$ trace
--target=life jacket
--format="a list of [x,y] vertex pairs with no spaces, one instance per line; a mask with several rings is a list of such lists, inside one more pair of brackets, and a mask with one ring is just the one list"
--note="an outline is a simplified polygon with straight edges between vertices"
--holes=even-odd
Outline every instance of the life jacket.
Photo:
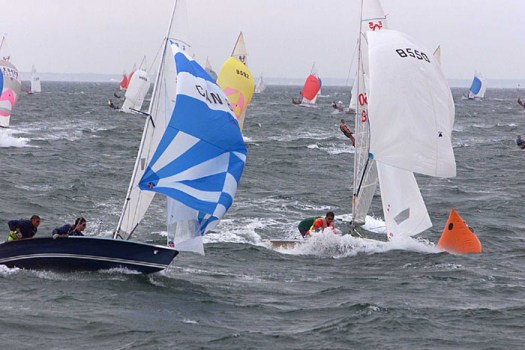
[[311,234],[310,233],[312,230],[321,229],[324,231],[325,228],[331,228],[335,235],[336,232],[333,223],[328,224],[325,218],[319,218],[314,221],[314,222],[307,234]]

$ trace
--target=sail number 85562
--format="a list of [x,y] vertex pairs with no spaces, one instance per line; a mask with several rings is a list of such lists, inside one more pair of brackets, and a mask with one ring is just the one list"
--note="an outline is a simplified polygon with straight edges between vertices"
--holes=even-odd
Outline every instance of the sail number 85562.
[[403,49],[396,49],[396,51],[400,57],[409,57],[416,58],[420,60],[424,60],[430,63],[428,56],[424,53],[417,50],[414,50],[410,48],[407,48]]

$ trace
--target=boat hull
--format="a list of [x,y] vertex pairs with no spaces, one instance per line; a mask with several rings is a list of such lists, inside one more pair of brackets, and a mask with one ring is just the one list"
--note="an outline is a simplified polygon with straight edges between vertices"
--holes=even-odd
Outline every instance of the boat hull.
[[295,247],[303,243],[304,243],[304,239],[285,239],[283,240],[270,240],[271,246],[272,244],[272,249],[276,249],[280,248],[285,249],[290,249]]
[[15,267],[27,269],[39,269],[69,271],[93,271],[116,268],[125,268],[147,274],[163,270],[168,266],[178,253],[178,251],[162,246],[131,241],[82,236],[73,236],[57,238],[47,237],[28,239],[0,243],[0,264],[10,267]]

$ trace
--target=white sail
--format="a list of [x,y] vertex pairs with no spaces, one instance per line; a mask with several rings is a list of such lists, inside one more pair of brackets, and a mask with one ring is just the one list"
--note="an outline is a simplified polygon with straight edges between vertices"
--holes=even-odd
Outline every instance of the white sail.
[[263,78],[263,74],[261,73],[260,77],[256,85],[255,92],[256,93],[262,93],[266,89],[266,85]]
[[417,234],[431,227],[432,225],[426,206],[422,197],[414,175],[412,172],[376,162],[381,192],[382,205],[388,238],[392,238],[399,235],[410,236]]
[[121,111],[128,113],[132,113],[141,110],[144,99],[151,85],[148,74],[145,70],[139,69],[134,72],[125,94],[125,100],[122,106]]
[[34,65],[32,66],[31,83],[31,92],[34,93],[40,93],[41,91],[41,85],[40,78],[38,74]]
[[248,54],[246,48],[244,39],[243,34],[241,31],[240,33],[237,40],[233,50],[231,56],[236,58],[242,62],[247,66],[248,66]]
[[352,218],[354,227],[365,223],[365,219],[371,204],[378,182],[376,165],[374,160],[369,157],[369,148],[370,136],[368,112],[368,53],[366,33],[372,31],[379,31],[387,27],[386,17],[378,0],[364,0],[362,4],[361,25],[361,29],[359,39],[359,44],[358,67],[357,78],[352,89],[352,98],[356,101],[355,106],[349,105],[356,111],[354,136],[356,141],[356,147],[354,161],[353,194],[352,205]]
[[454,121],[454,104],[450,89],[438,62],[428,50],[403,33],[385,29],[380,31],[367,33],[369,64],[369,78],[368,113],[370,128],[370,158],[374,159],[377,166],[386,225],[389,236],[401,236],[414,235],[432,226],[431,222],[413,172],[438,177],[453,177],[456,173],[456,165],[451,141],[452,129]]
[[355,79],[351,91],[351,97],[349,105],[349,109],[351,109],[355,110],[357,105],[357,99],[356,101],[357,93],[357,88],[358,82],[357,84],[357,79]]
[[370,144],[370,152],[376,161],[414,172],[439,177],[453,177],[456,173],[455,160],[451,142],[451,137],[454,120],[454,105],[449,86],[441,71],[440,66],[433,58],[430,52],[403,33],[391,30],[368,33],[370,76],[369,108],[371,133]]

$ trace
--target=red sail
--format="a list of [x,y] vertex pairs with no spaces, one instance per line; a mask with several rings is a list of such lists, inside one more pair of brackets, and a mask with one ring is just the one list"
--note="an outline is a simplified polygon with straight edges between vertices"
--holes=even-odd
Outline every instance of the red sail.
[[127,89],[129,83],[129,79],[126,74],[124,71],[122,79],[120,83],[120,89],[124,90]]
[[320,83],[318,79],[318,78],[313,75],[309,75],[307,78],[302,91],[302,96],[308,100],[312,100],[316,96],[320,89]]

